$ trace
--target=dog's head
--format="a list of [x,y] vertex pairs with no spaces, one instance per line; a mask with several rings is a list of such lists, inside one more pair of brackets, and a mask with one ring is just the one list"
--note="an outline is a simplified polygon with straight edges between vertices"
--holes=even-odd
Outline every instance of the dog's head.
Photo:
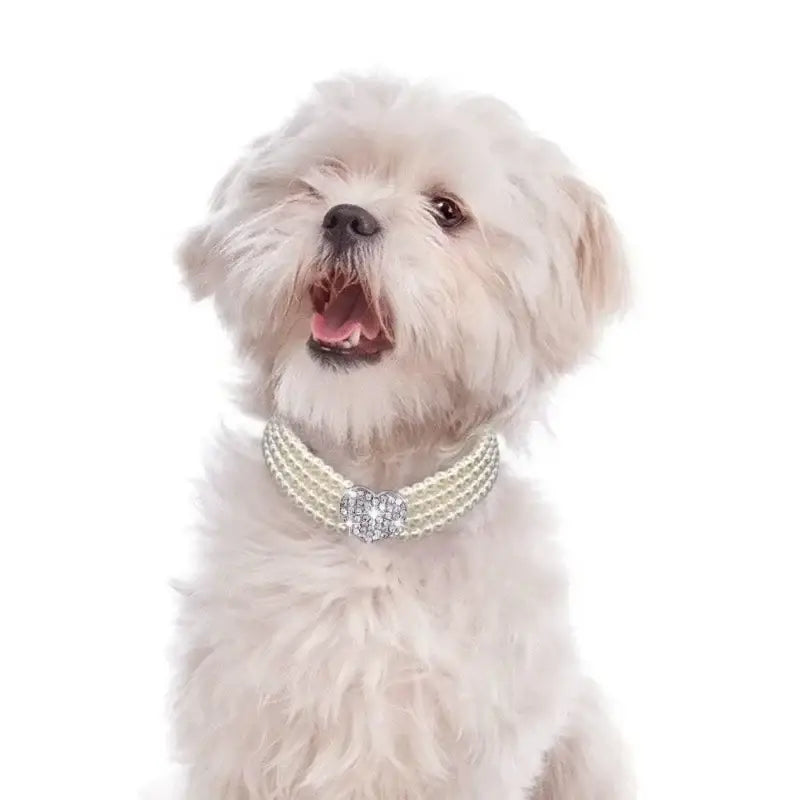
[[619,309],[625,295],[626,274],[615,228],[600,197],[578,180],[557,148],[533,135],[510,109],[495,99],[444,95],[433,89],[380,80],[357,79],[325,83],[281,130],[256,141],[217,187],[208,220],[190,233],[180,252],[187,280],[196,298],[213,294],[218,312],[252,367],[253,386],[265,409],[314,427],[335,440],[364,441],[422,429],[457,439],[477,423],[521,421],[543,387],[588,354],[605,319]]

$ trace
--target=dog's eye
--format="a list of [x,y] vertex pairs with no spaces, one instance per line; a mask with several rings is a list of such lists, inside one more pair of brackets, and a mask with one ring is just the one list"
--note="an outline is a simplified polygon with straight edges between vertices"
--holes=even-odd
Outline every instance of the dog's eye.
[[296,179],[292,184],[292,189],[298,194],[304,194],[317,199],[321,199],[322,195],[310,182],[302,179]]
[[451,198],[443,196],[433,196],[430,201],[432,212],[438,224],[443,228],[452,228],[460,224],[464,221],[465,217],[464,213],[457,203]]

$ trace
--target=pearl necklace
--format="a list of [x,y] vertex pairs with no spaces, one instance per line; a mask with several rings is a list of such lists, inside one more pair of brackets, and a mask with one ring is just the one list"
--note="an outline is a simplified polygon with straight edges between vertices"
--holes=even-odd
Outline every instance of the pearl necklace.
[[294,503],[320,523],[327,527],[353,535],[365,542],[389,538],[415,538],[429,534],[465,514],[490,491],[498,474],[499,453],[497,436],[490,432],[484,434],[473,450],[461,458],[452,466],[409,486],[393,491],[374,492],[343,477],[316,455],[286,426],[275,418],[266,424],[262,441],[263,455],[269,470],[281,488]]

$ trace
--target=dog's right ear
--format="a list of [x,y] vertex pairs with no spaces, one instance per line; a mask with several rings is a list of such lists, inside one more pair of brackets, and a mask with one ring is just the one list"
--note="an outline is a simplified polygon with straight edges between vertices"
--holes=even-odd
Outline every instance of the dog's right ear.
[[239,207],[247,194],[259,189],[259,182],[269,183],[271,170],[275,162],[268,157],[282,142],[296,138],[320,115],[315,103],[309,103],[299,109],[293,117],[282,127],[256,139],[216,186],[211,199],[209,216],[205,222],[189,230],[177,250],[176,258],[182,270],[184,281],[194,299],[200,300],[213,294],[224,278],[226,268],[224,247],[229,234],[239,220],[244,209]]
[[210,252],[207,241],[208,231],[208,225],[204,224],[191,229],[186,235],[177,252],[177,260],[182,270],[184,282],[191,294],[193,299],[200,300],[210,295],[213,291],[210,273],[209,256]]
[[184,281],[194,300],[200,300],[211,295],[224,275],[222,244],[229,223],[235,185],[242,170],[244,159],[240,159],[226,174],[216,186],[212,195],[208,217],[205,222],[190,229],[176,251],[176,259],[182,271]]

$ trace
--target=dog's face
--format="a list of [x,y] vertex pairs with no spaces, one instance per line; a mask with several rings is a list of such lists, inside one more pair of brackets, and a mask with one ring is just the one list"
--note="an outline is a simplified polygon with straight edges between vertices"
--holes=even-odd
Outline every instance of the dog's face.
[[458,438],[465,430],[485,420],[500,425],[522,418],[548,380],[572,367],[591,348],[603,320],[618,309],[624,295],[625,275],[615,231],[599,197],[571,175],[569,166],[556,148],[532,135],[506,106],[487,98],[448,97],[430,89],[383,81],[343,80],[324,85],[282,130],[257,141],[217,188],[209,220],[191,232],[180,253],[188,281],[197,297],[213,294],[220,316],[253,366],[253,386],[266,410],[313,427],[336,440],[364,441],[423,429]]

